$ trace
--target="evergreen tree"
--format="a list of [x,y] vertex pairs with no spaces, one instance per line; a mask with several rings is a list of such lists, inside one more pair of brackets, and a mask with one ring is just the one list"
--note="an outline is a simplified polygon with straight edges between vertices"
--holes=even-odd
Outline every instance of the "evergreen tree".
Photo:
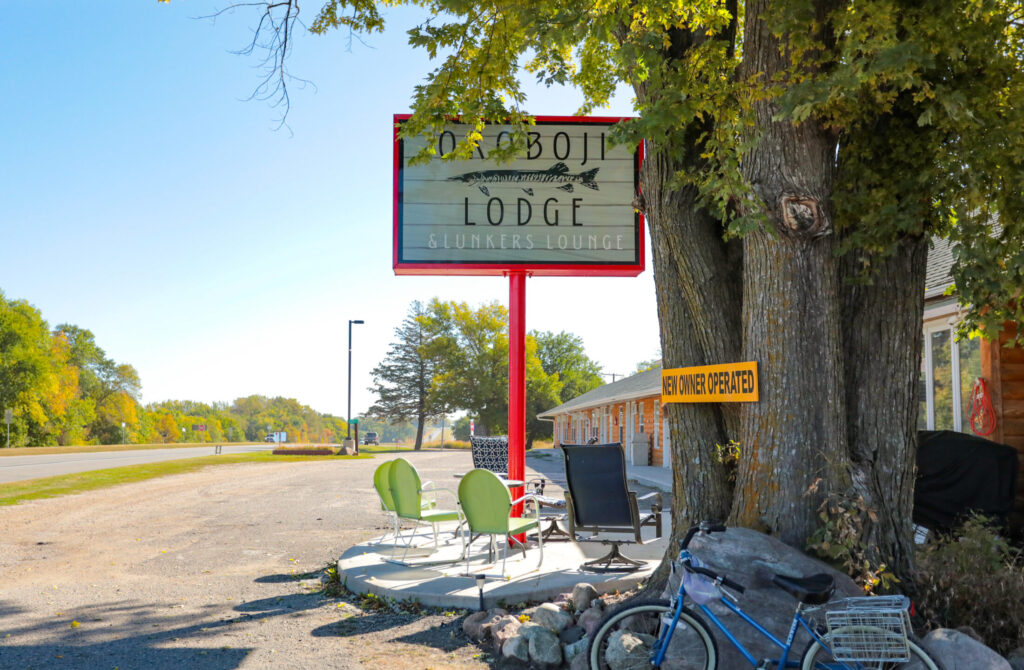
[[368,389],[376,394],[377,400],[366,413],[395,425],[412,420],[416,426],[414,449],[419,450],[422,446],[424,428],[428,419],[441,413],[442,408],[431,393],[432,383],[436,366],[435,360],[427,356],[426,347],[432,335],[427,323],[427,312],[421,302],[415,300],[410,306],[406,317],[401,325],[395,329],[396,340],[392,343],[386,358],[373,369],[373,385]]

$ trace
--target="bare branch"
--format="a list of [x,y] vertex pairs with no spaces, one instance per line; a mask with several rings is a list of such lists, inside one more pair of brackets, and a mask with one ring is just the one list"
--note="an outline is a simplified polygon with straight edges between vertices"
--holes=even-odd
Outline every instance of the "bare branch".
[[293,34],[296,25],[303,26],[299,19],[300,9],[298,0],[266,0],[249,2],[236,2],[203,18],[213,21],[225,14],[240,9],[257,10],[260,14],[249,45],[231,53],[247,56],[261,50],[266,54],[256,67],[263,71],[264,76],[246,99],[266,101],[273,107],[281,110],[275,130],[284,127],[290,108],[289,84],[312,85],[310,81],[293,76],[287,70],[286,61],[293,44]]

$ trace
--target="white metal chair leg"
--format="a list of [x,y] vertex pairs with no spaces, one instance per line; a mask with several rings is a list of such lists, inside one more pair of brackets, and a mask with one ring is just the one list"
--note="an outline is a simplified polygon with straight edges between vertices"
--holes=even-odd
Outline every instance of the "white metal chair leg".
[[409,550],[411,548],[413,540],[418,530],[420,524],[420,520],[416,520],[416,523],[411,532],[409,538],[409,542],[406,546],[405,550],[401,559],[399,559],[403,562],[405,561]]

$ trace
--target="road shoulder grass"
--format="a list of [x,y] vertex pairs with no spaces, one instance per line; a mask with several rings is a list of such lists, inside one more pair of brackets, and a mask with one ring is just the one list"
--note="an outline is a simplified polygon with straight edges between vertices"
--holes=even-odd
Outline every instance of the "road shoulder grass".
[[332,459],[373,458],[369,455],[351,456],[291,456],[273,455],[267,452],[215,455],[89,471],[0,484],[0,506],[17,504],[23,501],[69,495],[97,489],[172,475],[190,473],[212,466],[251,463],[274,463]]

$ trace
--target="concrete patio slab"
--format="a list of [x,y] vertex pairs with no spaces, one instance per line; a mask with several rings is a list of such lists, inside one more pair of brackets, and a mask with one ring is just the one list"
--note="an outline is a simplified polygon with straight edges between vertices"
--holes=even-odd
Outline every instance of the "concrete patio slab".
[[[488,539],[478,539],[472,544],[468,575],[465,560],[458,561],[462,551],[461,540],[454,534],[455,526],[453,522],[442,527],[437,551],[433,551],[433,537],[428,527],[417,533],[403,565],[387,561],[401,558],[405,550],[404,541],[412,531],[402,531],[403,544],[396,546],[389,535],[350,548],[338,560],[339,577],[349,590],[359,593],[370,593],[394,599],[415,601],[427,606],[458,609],[477,609],[481,602],[474,575],[488,574],[483,593],[484,607],[510,606],[525,602],[549,600],[583,582],[591,583],[600,594],[630,589],[649,576],[658,565],[666,549],[667,538],[645,540],[643,545],[625,544],[621,551],[631,558],[644,561],[645,566],[633,572],[594,572],[580,570],[581,563],[605,555],[611,546],[596,541],[575,543],[567,541],[544,542],[543,562],[538,569],[539,550],[533,540],[524,558],[522,551],[512,552],[507,560],[504,579],[501,575],[501,547],[495,560],[488,559]],[[671,528],[667,512],[663,518],[664,528]],[[603,534],[598,539],[624,538],[620,536]]]

